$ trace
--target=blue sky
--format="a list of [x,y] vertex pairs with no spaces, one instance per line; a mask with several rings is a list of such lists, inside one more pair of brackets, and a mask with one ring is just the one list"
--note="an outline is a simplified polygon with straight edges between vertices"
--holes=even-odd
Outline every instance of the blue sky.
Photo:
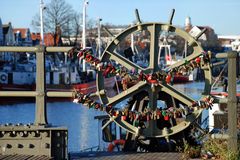
[[[240,5],[240,0],[89,0],[89,5],[87,9],[88,16],[93,19],[97,19],[97,17],[101,17],[104,23],[108,22],[114,24],[129,24],[135,20],[135,16],[134,12],[135,8],[138,8],[142,20],[146,22],[167,22],[171,9],[174,8],[176,9],[175,16],[173,22],[176,25],[184,25],[184,21],[187,16],[191,17],[193,25],[199,25],[210,26],[215,29],[215,33],[222,35],[240,35],[240,15],[239,11]],[[3,23],[7,23],[11,20],[13,27],[27,27],[32,28],[30,24],[33,17],[39,10],[39,0],[1,0],[0,5],[0,16]],[[66,0],[66,2],[73,6],[74,9],[82,13],[82,4],[83,0]],[[45,4],[51,1],[49,0],[44,0]]]

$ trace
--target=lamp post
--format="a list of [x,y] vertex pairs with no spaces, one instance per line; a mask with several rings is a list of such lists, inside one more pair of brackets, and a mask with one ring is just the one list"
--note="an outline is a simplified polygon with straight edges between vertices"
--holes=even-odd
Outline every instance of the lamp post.
[[98,18],[98,50],[99,60],[101,57],[101,23],[102,19],[100,18]]
[[[88,0],[84,0],[83,9],[83,16],[82,21],[83,19],[83,24],[82,39],[82,45],[83,49],[86,48],[86,9],[88,4],[89,4]],[[85,73],[86,69],[86,64],[84,59],[83,61],[83,70]]]
[[43,0],[40,0],[40,32],[42,40],[42,45],[44,45],[44,37],[43,24],[43,10],[45,9],[44,5]]

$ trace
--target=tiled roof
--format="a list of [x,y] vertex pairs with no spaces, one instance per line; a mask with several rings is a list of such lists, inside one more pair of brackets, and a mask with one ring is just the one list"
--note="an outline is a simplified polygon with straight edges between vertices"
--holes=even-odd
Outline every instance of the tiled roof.
[[197,26],[200,30],[204,30],[202,29],[206,28],[206,30],[205,34],[210,34],[208,33],[214,32],[214,29],[209,26]]
[[21,38],[26,38],[27,33],[26,35],[27,31],[28,33],[28,28],[14,28],[13,31],[15,33],[20,32],[21,34]]
[[[207,35],[212,32],[214,32],[214,29],[209,26],[195,26],[201,30],[204,30],[202,29],[206,28],[206,30],[205,34]],[[194,26],[192,28],[186,29],[184,29],[188,32],[192,31],[191,30]]]

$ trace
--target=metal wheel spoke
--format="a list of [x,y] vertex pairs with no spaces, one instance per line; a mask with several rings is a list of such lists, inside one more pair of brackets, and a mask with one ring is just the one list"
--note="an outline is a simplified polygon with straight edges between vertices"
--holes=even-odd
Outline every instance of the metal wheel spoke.
[[187,61],[189,62],[189,61],[193,60],[202,54],[203,53],[194,51],[193,53],[180,61],[179,61],[174,64],[173,64],[165,69],[167,71],[171,70],[178,67],[182,65]]
[[138,70],[136,71],[140,71],[144,70],[144,69],[132,62],[126,58],[122,56],[121,55],[114,52],[107,51],[105,52],[109,55],[109,59],[115,60],[115,61],[119,63],[123,66],[130,70],[133,69]]
[[190,97],[186,95],[175,89],[171,86],[166,84],[161,84],[159,85],[163,88],[161,90],[166,93],[172,96],[172,97],[177,99],[183,103],[189,106],[191,106],[194,101],[195,100]]
[[124,128],[129,132],[133,134],[137,134],[139,129],[136,127],[135,127],[127,122],[123,120],[121,120],[121,117],[116,117],[118,118],[114,119],[114,122],[118,124],[120,127]]
[[152,71],[154,72],[158,71],[158,49],[159,51],[158,44],[159,34],[161,29],[155,24],[153,24],[151,29],[150,30],[151,37],[150,44],[150,51],[149,55],[150,53],[149,68],[154,70]]
[[[156,110],[157,106],[158,92],[154,92],[150,90],[149,93],[149,106],[152,110]],[[156,121],[154,120],[150,120],[148,123],[148,128],[151,135],[154,135],[155,130],[156,132],[156,126],[157,128],[156,123]]]
[[108,97],[108,101],[107,105],[114,105],[122,101],[123,100],[128,98],[142,91],[147,89],[148,85],[147,86],[147,82],[139,81],[141,82],[139,82],[135,85],[128,89],[113,97],[109,98]]
[[154,110],[158,107],[157,106],[158,92],[154,92],[150,90],[149,93],[149,107],[153,110]]
[[121,120],[121,116],[113,117],[110,115],[109,114],[109,119],[101,129],[104,130],[110,123],[114,122],[116,123],[123,128],[124,128],[129,132],[133,134],[136,134],[138,132],[138,128],[131,125],[125,121]]

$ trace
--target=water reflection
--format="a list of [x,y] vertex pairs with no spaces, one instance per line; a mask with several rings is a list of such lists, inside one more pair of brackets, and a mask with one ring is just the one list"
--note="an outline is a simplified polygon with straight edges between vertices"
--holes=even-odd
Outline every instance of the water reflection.
[[15,124],[20,123],[26,124],[28,123],[32,123],[34,122],[35,112],[35,108],[33,103],[26,103],[28,104],[24,104],[6,105],[0,106],[0,122],[1,124],[6,123],[11,123]]
[[[69,142],[68,140],[69,146],[69,151],[78,151],[86,148],[92,146],[98,145],[97,137],[98,133],[97,121],[94,120],[94,116],[99,115],[104,113],[100,112],[91,109],[91,110],[81,105],[70,102],[58,102],[54,103],[47,103],[47,111],[48,123],[59,126],[64,126],[68,128],[69,134]],[[8,105],[0,106],[0,124],[10,123],[14,124],[21,123],[25,124],[34,122],[35,110],[35,104],[31,103],[23,104]]]
[[194,83],[178,84],[174,85],[174,88],[178,90],[192,98],[196,100],[199,100],[201,97],[202,92],[203,94],[204,87],[204,83],[202,82],[194,82]]
[[48,106],[48,116],[49,122],[50,122],[55,125],[60,125],[68,127],[69,135],[69,151],[77,151],[88,148],[89,147],[98,145],[97,141],[98,135],[97,133],[98,131],[97,121],[94,120],[94,116],[99,115],[104,113],[98,111],[94,111],[96,110],[86,108],[86,107],[79,104],[75,104],[71,102],[66,102],[62,103],[49,103]]

